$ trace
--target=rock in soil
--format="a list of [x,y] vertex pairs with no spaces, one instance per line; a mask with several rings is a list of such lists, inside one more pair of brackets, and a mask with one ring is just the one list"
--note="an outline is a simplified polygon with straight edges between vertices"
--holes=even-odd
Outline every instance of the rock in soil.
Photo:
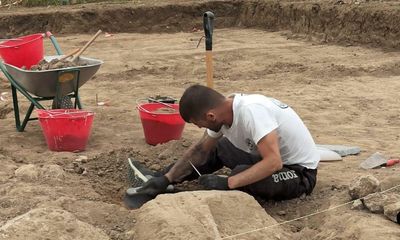
[[44,179],[56,181],[63,180],[65,176],[65,173],[61,167],[57,165],[52,164],[50,165],[45,165],[41,167],[38,166],[33,164],[25,164],[27,165],[23,165],[16,170],[15,171],[15,176],[23,181],[35,181],[39,179]]
[[[172,239],[177,240],[196,239],[200,240],[211,239],[218,239],[275,224],[277,223],[272,217],[268,215],[252,196],[240,191],[194,191],[190,192],[182,192],[174,194],[163,194],[142,206],[138,211],[137,222],[134,229],[135,234],[133,238],[137,240],[158,239]],[[279,226],[248,234],[237,236],[237,239],[291,239],[288,233]],[[251,219],[251,221],[241,221],[238,219]]]
[[362,198],[363,197],[368,195],[369,194],[377,192],[381,190],[380,184],[378,180],[374,176],[370,175],[366,175],[368,176],[362,176],[358,177],[352,181],[352,183],[349,187],[349,193],[352,199]]
[[364,206],[362,201],[358,199],[359,200],[354,201],[354,202],[351,207],[352,210],[360,210],[364,209]]
[[39,172],[39,168],[36,165],[32,164],[28,164],[20,167],[15,171],[15,176],[25,181],[32,181],[37,180],[40,174]]
[[400,224],[400,201],[397,202],[392,204],[390,204],[385,206],[384,209],[384,215],[390,219],[391,220]]
[[373,213],[383,213],[384,211],[384,206],[389,205],[396,202],[400,202],[400,195],[399,195],[395,193],[388,193],[384,194],[378,193],[374,193],[376,194],[371,194],[365,197],[364,197],[363,201],[364,205],[367,209]]

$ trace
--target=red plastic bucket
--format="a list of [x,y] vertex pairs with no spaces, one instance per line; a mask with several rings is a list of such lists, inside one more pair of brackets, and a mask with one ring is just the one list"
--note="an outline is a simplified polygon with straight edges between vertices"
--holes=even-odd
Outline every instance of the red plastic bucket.
[[33,65],[37,64],[41,60],[42,60],[44,55],[43,38],[43,34],[39,33],[16,38],[20,40],[8,40],[0,43],[0,55],[4,60],[4,62],[9,64],[20,68],[24,65],[28,70]]
[[[184,128],[185,122],[181,117],[179,113],[179,104],[169,104],[173,109],[167,107],[163,104],[159,103],[145,103],[143,104],[138,104],[138,108],[143,128],[145,139],[147,143],[151,145],[155,145],[167,142],[171,140],[176,140],[180,139]],[[160,111],[163,110],[168,110],[168,109],[173,111]]]
[[55,109],[53,110],[37,110],[40,123],[48,148],[52,151],[60,151],[77,152],[85,150],[91,130],[92,122],[93,124],[94,113],[90,111],[79,110],[75,109]]

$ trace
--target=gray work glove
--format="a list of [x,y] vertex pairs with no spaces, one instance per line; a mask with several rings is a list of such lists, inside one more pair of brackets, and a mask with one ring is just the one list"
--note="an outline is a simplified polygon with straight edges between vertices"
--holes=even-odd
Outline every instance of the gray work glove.
[[199,184],[203,185],[204,186],[209,189],[220,190],[229,190],[228,183],[228,177],[225,177],[212,174],[207,174],[200,176],[198,179]]
[[153,177],[143,184],[143,186],[138,189],[137,190],[138,193],[143,193],[153,197],[157,196],[158,194],[165,193],[167,189],[167,188],[170,183],[167,177],[163,175],[164,176],[157,177]]

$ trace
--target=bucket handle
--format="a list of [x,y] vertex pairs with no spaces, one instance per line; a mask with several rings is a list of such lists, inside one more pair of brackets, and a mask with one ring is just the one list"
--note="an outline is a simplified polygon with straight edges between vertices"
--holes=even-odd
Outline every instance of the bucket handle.
[[5,48],[12,48],[17,49],[20,47],[16,46],[11,46],[1,45],[0,43],[0,47]]
[[142,107],[140,102],[143,101],[147,100],[145,99],[137,99],[136,101],[137,107],[136,105],[137,109],[138,109],[147,113],[153,116],[153,117],[157,117],[157,115],[147,110]]
[[[0,39],[0,42],[11,41],[21,41],[24,39],[15,38],[11,38],[9,39]],[[11,46],[9,46],[0,44],[0,47],[7,48]],[[18,46],[14,46],[14,48],[18,48]]]
[[[0,39],[0,42],[9,41],[20,41],[24,40],[19,38],[21,37],[17,37],[17,38],[4,39]],[[0,43],[0,47],[7,48],[12,48],[17,49],[20,47],[18,46],[11,46],[1,45]],[[43,38],[47,35],[45,33],[41,33],[41,38]],[[32,42],[30,41],[34,41],[32,40],[27,42],[26,43]]]
[[149,111],[141,106],[141,102],[149,100],[152,101],[156,102],[172,109],[176,110],[171,104],[165,103],[152,98],[148,98],[146,99],[138,99],[136,100],[137,108],[138,109],[147,113],[154,117],[157,117],[157,115],[152,112]]
[[[49,113],[51,112],[46,111],[46,115],[47,113],[49,117],[50,115],[50,118],[52,118],[63,115],[71,114],[82,113],[81,111],[67,112],[59,113],[55,114]],[[93,113],[91,112],[86,112],[89,113]]]
[[149,96],[148,100],[159,103],[172,109],[176,109],[174,108],[173,107],[173,106],[167,103],[165,103],[161,101],[159,101],[150,97]]
[[138,109],[149,114],[154,117],[157,117],[157,115],[153,113],[155,112],[151,112],[148,110],[143,108],[141,104],[141,102],[150,100],[151,101],[158,103],[172,109],[176,110],[173,106],[173,105],[163,102],[159,101],[156,99],[150,97],[148,98],[141,98],[136,100],[136,105],[137,109]]

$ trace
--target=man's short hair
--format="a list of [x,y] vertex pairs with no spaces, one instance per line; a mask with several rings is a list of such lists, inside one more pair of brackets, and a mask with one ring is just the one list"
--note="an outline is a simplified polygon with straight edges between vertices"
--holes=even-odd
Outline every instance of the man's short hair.
[[220,104],[225,100],[224,96],[218,92],[208,87],[196,84],[197,85],[193,85],[186,89],[181,98],[179,104],[179,108],[180,114],[184,120],[184,121],[188,122],[192,119],[198,120],[202,118],[207,111],[216,107]]

